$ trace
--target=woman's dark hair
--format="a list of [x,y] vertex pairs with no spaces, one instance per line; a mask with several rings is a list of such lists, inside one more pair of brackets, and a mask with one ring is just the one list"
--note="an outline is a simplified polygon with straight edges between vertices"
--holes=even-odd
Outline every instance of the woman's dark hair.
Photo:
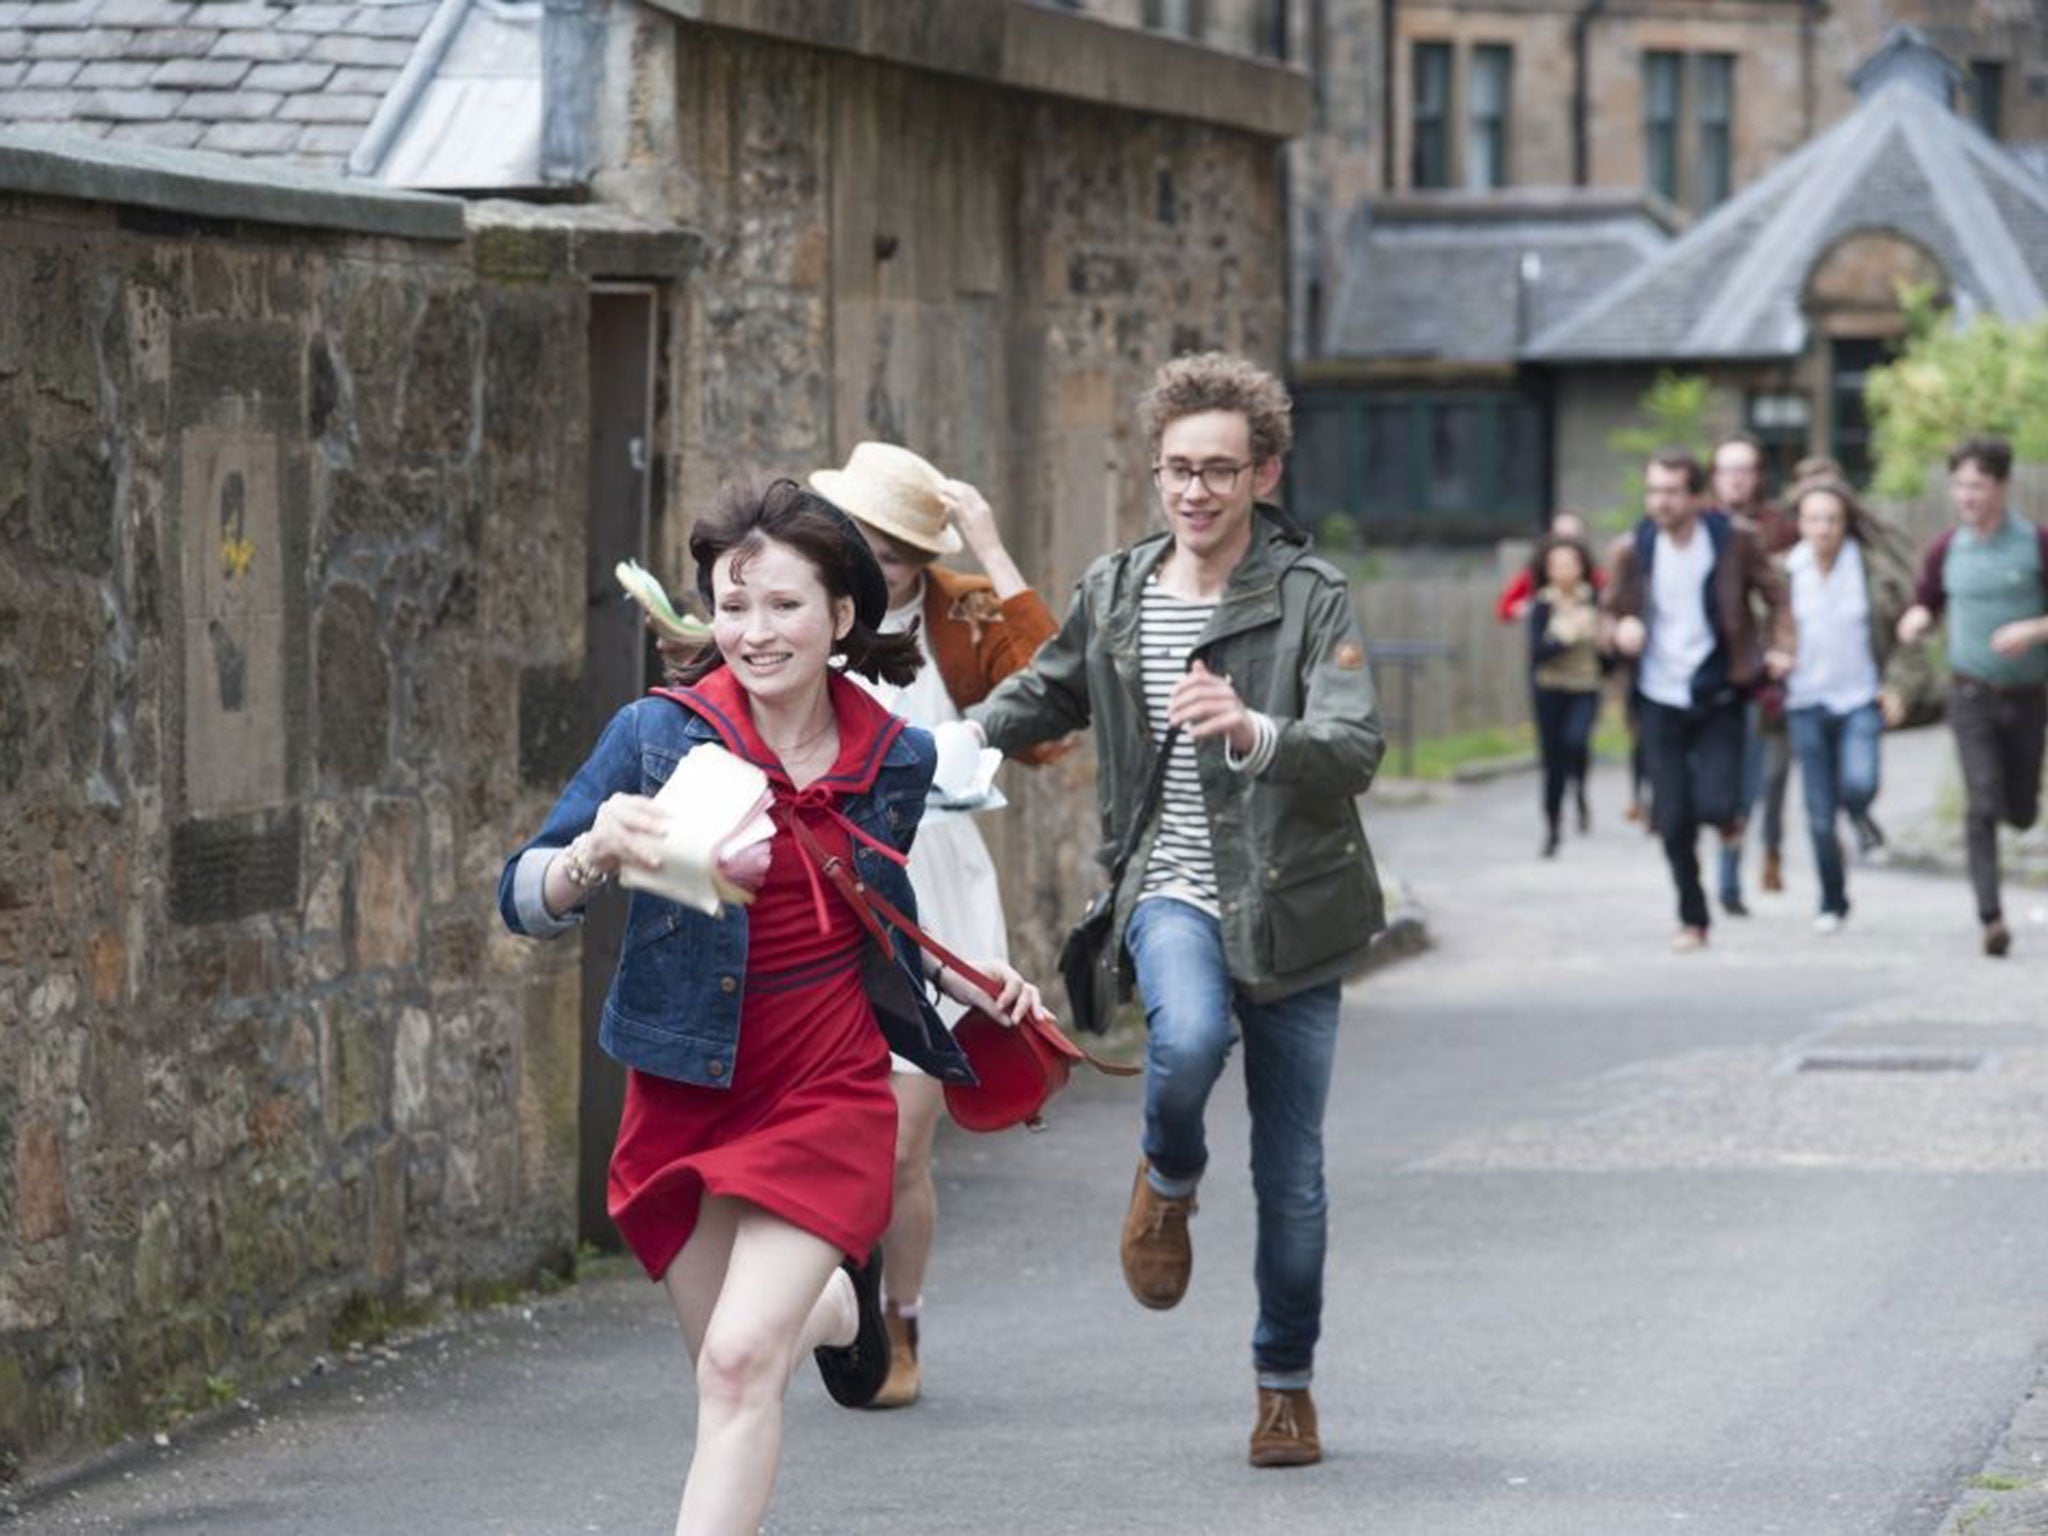
[[[909,684],[923,664],[915,626],[899,634],[882,634],[876,627],[886,610],[886,585],[870,548],[846,514],[824,498],[788,478],[762,485],[729,485],[694,526],[687,544],[697,568],[699,592],[710,605],[711,573],[720,560],[737,551],[733,572],[737,579],[753,553],[770,540],[794,549],[815,569],[830,598],[851,600],[856,613],[848,633],[834,644],[832,654],[843,657],[847,668],[871,679],[897,686]],[[714,642],[695,647],[666,642],[659,645],[671,685],[690,686],[724,663]]]
[[1590,549],[1584,540],[1547,534],[1537,545],[1529,567],[1533,590],[1540,592],[1548,582],[1547,563],[1551,553],[1560,548],[1572,550],[1577,556],[1581,566],[1581,578],[1590,585],[1595,569],[1594,560]]

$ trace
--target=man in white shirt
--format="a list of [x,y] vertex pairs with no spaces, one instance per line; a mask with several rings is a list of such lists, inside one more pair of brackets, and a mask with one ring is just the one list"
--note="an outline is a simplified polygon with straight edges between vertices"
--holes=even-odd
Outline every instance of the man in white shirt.
[[[1700,512],[1697,499],[1706,479],[1699,463],[1687,452],[1669,449],[1654,454],[1645,469],[1645,516],[1616,551],[1606,601],[1616,651],[1639,661],[1637,689],[1657,825],[1677,890],[1679,921],[1674,947],[1695,951],[1706,944],[1710,919],[1697,856],[1698,830],[1705,823],[1728,834],[1741,821],[1746,702],[1765,675],[1781,676],[1790,668],[1793,636],[1785,588],[1751,530],[1718,511]],[[1767,616],[1770,652],[1758,632],[1753,597]]]

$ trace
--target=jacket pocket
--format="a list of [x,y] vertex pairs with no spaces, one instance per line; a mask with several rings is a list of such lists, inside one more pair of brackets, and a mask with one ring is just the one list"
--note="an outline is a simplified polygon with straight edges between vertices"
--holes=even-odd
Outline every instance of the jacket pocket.
[[1263,895],[1263,924],[1270,967],[1277,977],[1314,967],[1364,945],[1374,930],[1379,897],[1364,862],[1361,846],[1352,838],[1338,857],[1323,860],[1305,869],[1268,870]]

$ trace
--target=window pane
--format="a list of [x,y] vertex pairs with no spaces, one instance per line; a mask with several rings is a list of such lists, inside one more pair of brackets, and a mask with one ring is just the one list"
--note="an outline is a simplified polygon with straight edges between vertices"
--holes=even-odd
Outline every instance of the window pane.
[[1465,149],[1465,185],[1474,190],[1486,190],[1507,186],[1507,144],[1512,68],[1512,48],[1499,45],[1483,45],[1473,48],[1468,93],[1468,120]]
[[1448,185],[1449,165],[1448,122],[1451,51],[1446,43],[1416,43],[1413,50],[1412,185],[1419,188],[1439,188]]
[[1697,208],[1704,212],[1726,199],[1731,188],[1731,131],[1734,59],[1731,55],[1707,54],[1696,59],[1697,72],[1698,124]]
[[1431,511],[1459,511],[1476,510],[1479,500],[1480,417],[1482,406],[1465,402],[1439,402],[1431,407],[1428,428],[1428,504]]
[[1295,438],[1289,457],[1285,482],[1289,511],[1313,532],[1332,513],[1355,512],[1348,480],[1351,455],[1347,403],[1341,398],[1312,398],[1298,401],[1295,413]]
[[1368,517],[1377,520],[1404,518],[1410,510],[1410,405],[1400,404],[1375,404],[1364,409],[1364,499]]
[[1652,52],[1644,54],[1644,122],[1645,180],[1650,188],[1671,201],[1678,199],[1678,112],[1681,54],[1666,52]]
[[1546,497],[1543,418],[1540,408],[1527,400],[1507,400],[1501,410],[1501,511],[1528,514],[1541,507]]
[[2003,67],[2001,63],[1988,61],[1975,61],[1970,66],[1972,81],[1972,104],[1976,121],[1986,134],[1995,139],[2000,137],[2002,106]]

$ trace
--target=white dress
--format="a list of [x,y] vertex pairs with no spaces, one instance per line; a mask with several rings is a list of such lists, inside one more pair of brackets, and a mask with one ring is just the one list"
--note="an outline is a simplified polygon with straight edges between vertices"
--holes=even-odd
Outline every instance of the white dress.
[[[927,808],[912,848],[908,868],[922,926],[972,964],[1009,960],[1007,934],[995,867],[970,813]],[[918,637],[924,664],[913,681],[903,688],[856,678],[889,709],[914,724],[927,729],[961,719],[936,665],[928,637],[920,626]],[[916,595],[901,606],[890,608],[880,628],[885,633],[901,633],[923,614],[924,589],[921,583]],[[940,1017],[950,1029],[966,1010],[942,994],[937,1004]],[[892,1060],[896,1071],[919,1071],[899,1055]]]

